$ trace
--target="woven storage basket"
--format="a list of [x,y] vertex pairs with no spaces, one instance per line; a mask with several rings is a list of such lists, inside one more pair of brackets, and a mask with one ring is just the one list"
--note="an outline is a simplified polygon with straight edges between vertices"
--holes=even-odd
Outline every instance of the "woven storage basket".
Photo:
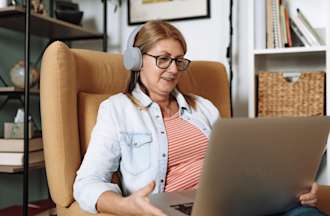
[[325,72],[307,72],[301,73],[298,80],[293,82],[288,81],[284,76],[284,74],[279,72],[260,72],[258,75],[258,116],[262,117],[289,116],[322,116],[325,112]]

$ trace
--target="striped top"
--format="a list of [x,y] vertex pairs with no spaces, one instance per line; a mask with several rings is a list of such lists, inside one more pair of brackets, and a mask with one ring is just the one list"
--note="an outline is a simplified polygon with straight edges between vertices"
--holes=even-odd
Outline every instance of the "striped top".
[[168,167],[165,188],[166,192],[183,190],[196,189],[201,174],[203,161],[207,148],[208,138],[195,126],[179,117],[179,112],[168,118],[164,118],[164,121],[167,133],[168,143]]

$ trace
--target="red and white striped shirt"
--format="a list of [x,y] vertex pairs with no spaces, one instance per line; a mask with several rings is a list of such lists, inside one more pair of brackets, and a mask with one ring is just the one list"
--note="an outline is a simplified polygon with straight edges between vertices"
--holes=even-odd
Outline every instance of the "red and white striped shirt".
[[202,169],[203,160],[207,149],[208,139],[197,127],[179,117],[179,111],[178,113],[168,118],[164,118],[164,121],[167,133],[168,143],[168,166],[166,182],[165,187],[166,192],[174,191],[185,190],[196,188],[199,181]]

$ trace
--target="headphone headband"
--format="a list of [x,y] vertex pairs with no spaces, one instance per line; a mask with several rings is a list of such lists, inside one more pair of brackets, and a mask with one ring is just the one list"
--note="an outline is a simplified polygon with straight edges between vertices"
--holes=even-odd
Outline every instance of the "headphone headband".
[[130,34],[128,38],[127,44],[127,48],[132,47],[134,47],[134,43],[137,35],[141,29],[142,29],[143,25],[139,25],[141,26],[136,27]]

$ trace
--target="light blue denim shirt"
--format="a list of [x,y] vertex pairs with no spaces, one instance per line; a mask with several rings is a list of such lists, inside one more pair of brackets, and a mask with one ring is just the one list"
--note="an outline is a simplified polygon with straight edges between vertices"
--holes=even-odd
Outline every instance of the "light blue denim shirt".
[[[90,143],[74,183],[74,197],[82,209],[91,213],[96,213],[96,203],[100,195],[106,191],[112,191],[126,196],[143,187],[153,180],[157,183],[153,193],[158,193],[164,191],[168,160],[168,141],[161,111],[159,105],[151,100],[137,85],[132,94],[141,104],[144,109],[140,108],[133,104],[125,94],[121,93],[115,95],[102,102],[99,108],[96,124],[92,132]],[[198,128],[208,137],[209,137],[213,124],[219,116],[218,110],[210,101],[196,95],[196,110],[190,107],[183,96],[179,91],[175,90],[173,94],[177,101],[181,118],[191,123]],[[122,192],[117,184],[111,183],[112,174],[119,169],[122,176]]]

